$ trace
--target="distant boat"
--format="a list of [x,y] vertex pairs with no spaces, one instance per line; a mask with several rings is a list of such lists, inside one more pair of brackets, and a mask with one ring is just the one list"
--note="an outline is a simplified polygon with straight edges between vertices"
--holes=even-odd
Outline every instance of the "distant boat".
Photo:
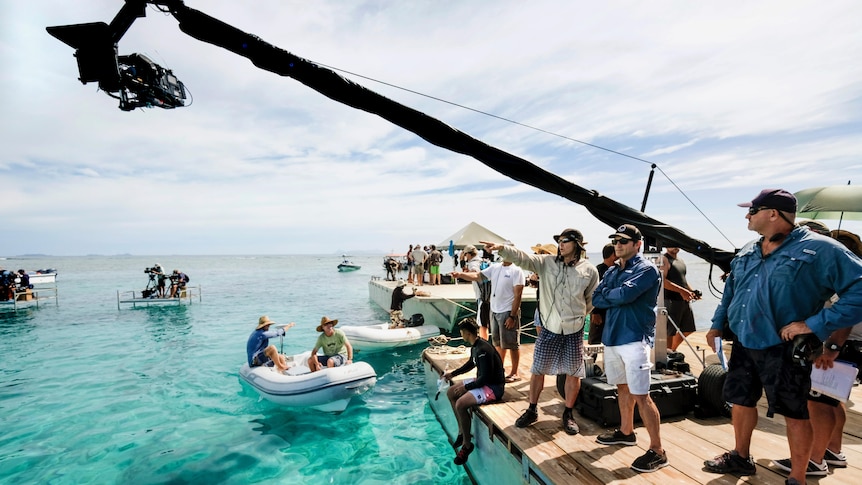
[[357,265],[348,260],[346,255],[341,257],[346,258],[337,266],[339,272],[349,272],[358,270],[362,267],[359,265]]

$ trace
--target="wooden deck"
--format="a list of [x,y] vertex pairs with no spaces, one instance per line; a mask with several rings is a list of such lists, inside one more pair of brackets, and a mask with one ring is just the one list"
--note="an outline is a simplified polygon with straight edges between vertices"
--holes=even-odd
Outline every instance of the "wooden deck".
[[[507,385],[503,402],[482,406],[474,415],[474,432],[486,434],[476,438],[477,448],[469,458],[468,469],[479,483],[486,483],[482,476],[489,470],[498,470],[494,484],[513,483],[625,483],[762,484],[783,484],[786,477],[771,464],[771,460],[789,457],[783,417],[766,418],[765,399],[759,405],[760,417],[752,442],[752,454],[758,467],[757,475],[746,477],[708,473],[703,468],[703,461],[732,449],[734,444],[733,429],[728,417],[697,419],[694,414],[662,419],[661,437],[671,465],[652,473],[642,474],[629,469],[633,460],[645,452],[650,439],[640,423],[636,423],[637,446],[606,446],[595,443],[596,436],[606,431],[602,426],[574,412],[582,433],[571,437],[561,430],[560,419],[564,404],[556,390],[555,377],[547,377],[539,403],[539,421],[526,429],[515,428],[514,422],[528,406],[529,372],[532,361],[532,343],[521,347],[520,373],[523,380]],[[857,404],[862,402],[862,389],[858,385],[852,391],[844,433],[843,451],[848,458],[848,468],[831,469],[827,477],[808,477],[808,483],[858,485],[862,480],[862,415]],[[427,352],[423,356],[426,368],[426,384],[431,400],[435,391],[428,375],[432,368],[439,374],[444,368],[454,369],[466,360],[468,353],[435,353]],[[440,400],[431,402],[451,440],[458,431],[448,403],[441,394]],[[698,375],[704,368],[684,343],[680,348],[693,374]],[[689,336],[691,344],[705,349],[705,333],[699,332]],[[516,480],[504,476],[506,470],[523,471]],[[511,463],[495,463],[477,456],[486,453],[498,462],[507,460]],[[715,362],[715,355],[707,349],[708,363]]]

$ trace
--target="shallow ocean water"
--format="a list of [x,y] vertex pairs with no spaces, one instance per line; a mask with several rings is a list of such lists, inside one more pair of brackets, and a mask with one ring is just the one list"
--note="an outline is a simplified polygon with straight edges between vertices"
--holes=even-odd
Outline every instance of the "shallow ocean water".
[[[452,464],[453,452],[425,397],[419,346],[391,354],[356,355],[374,366],[379,378],[375,389],[353,400],[345,412],[338,415],[273,405],[242,384],[237,372],[245,357],[245,342],[260,316],[266,314],[279,323],[297,322],[284,339],[271,340],[288,354],[310,349],[316,337],[315,328],[323,315],[339,319],[339,325],[380,323],[388,316],[368,299],[367,283],[371,275],[383,275],[380,256],[352,258],[364,268],[354,273],[337,273],[338,256],[97,256],[23,258],[0,261],[5,268],[33,270],[50,267],[58,269],[58,302],[0,314],[0,483],[259,483],[263,482],[322,483],[471,483],[463,469]],[[202,301],[180,306],[158,306],[117,309],[117,290],[142,290],[148,281],[143,269],[158,262],[168,271],[176,267],[189,274],[192,286],[202,285]]]

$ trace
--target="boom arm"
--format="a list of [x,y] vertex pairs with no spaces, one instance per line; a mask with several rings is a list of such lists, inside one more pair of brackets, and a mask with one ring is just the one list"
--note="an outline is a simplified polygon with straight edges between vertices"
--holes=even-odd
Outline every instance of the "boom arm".
[[[182,0],[156,0],[148,2],[166,7],[177,20],[182,31],[199,40],[216,45],[247,58],[257,67],[284,76],[290,77],[336,101],[379,116],[421,137],[430,143],[474,158],[503,175],[582,205],[599,220],[614,228],[627,222],[636,225],[645,236],[685,250],[728,271],[734,252],[714,248],[703,241],[690,237],[680,230],[648,216],[644,213],[572,183],[525,160],[482,142],[430,116],[389,99],[312,62],[299,57],[201,12],[187,7]],[[134,10],[134,6],[147,3],[143,0],[127,0],[124,9]]]

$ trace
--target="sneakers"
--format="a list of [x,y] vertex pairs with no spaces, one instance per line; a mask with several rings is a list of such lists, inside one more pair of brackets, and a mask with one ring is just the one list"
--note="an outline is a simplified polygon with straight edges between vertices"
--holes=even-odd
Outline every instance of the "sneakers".
[[756,474],[756,467],[751,457],[747,458],[740,457],[736,450],[725,453],[716,457],[712,460],[708,460],[704,462],[705,469],[709,472],[723,474],[748,475],[752,475]]
[[462,446],[463,442],[463,436],[462,434],[458,434],[455,440],[452,444],[453,448],[457,449],[458,448]]
[[831,451],[832,450],[827,449],[824,456],[824,460],[826,464],[834,468],[843,468],[847,467],[847,459],[845,455],[841,452],[836,453]]
[[537,412],[528,408],[516,421],[515,424],[516,427],[521,428],[527,427],[538,420],[538,416]]
[[562,417],[562,426],[565,432],[570,435],[575,435],[579,433],[579,427],[577,423],[574,419],[572,415],[572,411],[567,409],[568,410],[564,410]]
[[465,445],[461,447],[453,461],[455,465],[461,465],[465,464],[470,454],[474,449],[474,445],[471,443]]
[[623,433],[618,429],[616,429],[611,433],[607,433],[600,435],[596,438],[597,442],[604,445],[609,445],[620,444],[630,446],[636,445],[637,439],[635,432],[627,435]]
[[649,449],[645,454],[635,460],[631,466],[631,468],[639,472],[647,473],[649,472],[653,472],[668,465],[668,462],[665,451],[660,454],[651,449]]
[[[828,466],[825,461],[819,464],[809,460],[806,472],[806,476],[824,476],[828,475]],[[772,460],[772,463],[779,469],[789,473],[791,470],[791,460],[789,459]]]

